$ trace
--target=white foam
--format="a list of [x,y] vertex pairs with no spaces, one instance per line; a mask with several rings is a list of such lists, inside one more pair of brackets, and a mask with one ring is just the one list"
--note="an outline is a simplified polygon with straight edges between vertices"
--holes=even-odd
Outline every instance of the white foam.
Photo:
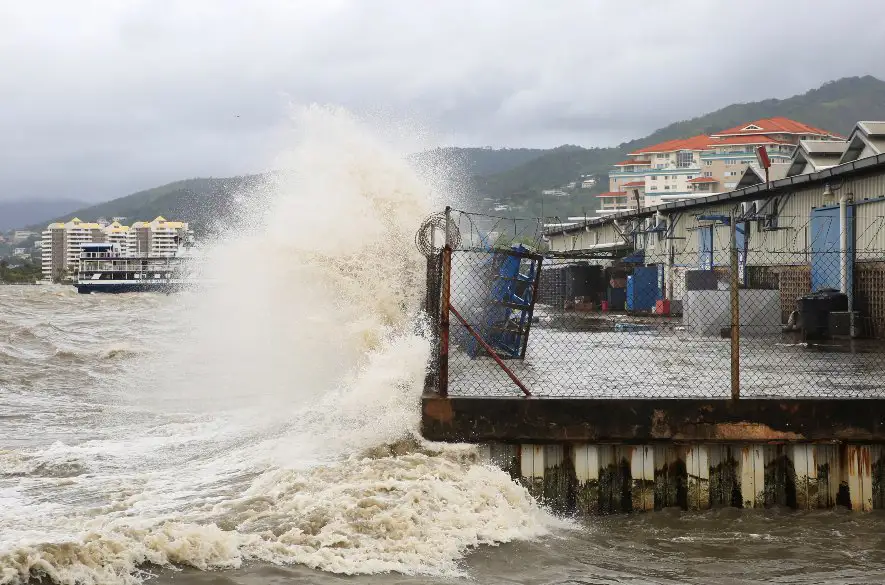
[[[212,285],[201,291],[172,298],[137,315],[154,320],[136,345],[152,348],[118,364],[120,373],[89,392],[105,405],[100,437],[72,444],[60,443],[27,454],[5,453],[0,463],[20,471],[47,469],[1,491],[0,530],[0,584],[20,583],[41,574],[58,583],[123,583],[139,581],[144,563],[188,565],[204,569],[234,567],[247,560],[298,564],[341,573],[401,572],[441,575],[457,573],[459,560],[469,547],[537,536],[547,530],[550,519],[506,473],[477,464],[472,448],[429,448],[414,442],[429,345],[420,325],[424,260],[413,246],[413,233],[429,210],[437,180],[422,180],[398,155],[345,112],[308,107],[296,120],[298,144],[278,160],[283,169],[245,199],[234,232],[222,226],[218,240],[204,252],[202,269]],[[157,326],[158,312],[167,322]]]

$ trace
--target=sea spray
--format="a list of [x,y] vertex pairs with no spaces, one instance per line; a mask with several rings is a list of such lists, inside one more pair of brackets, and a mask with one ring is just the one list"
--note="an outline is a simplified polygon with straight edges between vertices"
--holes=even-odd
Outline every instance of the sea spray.
[[[140,581],[152,565],[185,565],[205,569],[234,568],[246,561],[301,565],[341,573],[455,574],[468,547],[542,535],[551,520],[505,472],[478,464],[473,448],[427,444],[416,437],[419,405],[430,343],[421,326],[423,259],[413,245],[414,231],[429,211],[438,179],[425,180],[353,117],[342,111],[307,107],[296,119],[300,142],[280,158],[280,170],[241,198],[239,214],[217,227],[218,238],[203,249],[200,272],[207,286],[179,296],[121,299],[133,312],[123,335],[133,337],[133,355],[116,362],[71,341],[82,376],[82,399],[102,417],[93,432],[74,427],[46,448],[6,450],[0,460],[0,581],[4,585],[44,576],[57,583],[124,583]],[[93,299],[65,299],[70,312]],[[60,388],[43,388],[45,400]],[[46,333],[43,344],[62,333]]]

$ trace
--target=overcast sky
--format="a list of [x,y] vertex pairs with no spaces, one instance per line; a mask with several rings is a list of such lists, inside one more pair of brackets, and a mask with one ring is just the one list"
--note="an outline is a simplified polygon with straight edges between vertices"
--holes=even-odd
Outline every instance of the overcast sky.
[[0,0],[0,198],[60,197],[99,201],[186,177],[231,175],[265,169],[279,143],[291,104],[316,102],[342,105],[359,112],[385,112],[394,120],[415,120],[426,130],[425,143],[508,146],[551,146],[563,143],[606,146],[641,136],[672,121],[692,117],[735,102],[794,95],[838,77],[871,74],[885,79],[885,10],[880,0],[822,1],[815,0],[722,2],[707,0],[652,1],[534,0],[315,0],[310,2],[257,0]]

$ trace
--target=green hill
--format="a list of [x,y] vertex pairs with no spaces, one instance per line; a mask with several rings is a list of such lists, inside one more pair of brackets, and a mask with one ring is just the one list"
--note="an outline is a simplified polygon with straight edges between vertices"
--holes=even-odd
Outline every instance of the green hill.
[[75,216],[85,220],[94,220],[100,218],[125,217],[127,222],[142,220],[151,220],[160,215],[173,219],[189,222],[198,237],[204,234],[209,230],[214,219],[228,216],[233,204],[233,196],[244,187],[262,180],[259,175],[225,178],[195,178],[175,182],[81,209],[40,223],[32,227],[41,228],[54,221],[66,221]]
[[548,216],[580,215],[583,208],[597,209],[596,198],[586,196],[607,190],[607,172],[610,166],[637,148],[668,140],[713,132],[761,118],[783,116],[822,128],[847,135],[858,120],[885,120],[885,81],[869,76],[845,78],[829,82],[819,88],[785,99],[769,99],[757,102],[731,105],[703,116],[671,124],[643,138],[631,141],[614,148],[600,148],[560,147],[522,165],[503,172],[477,178],[475,182],[478,197],[474,204],[476,209],[485,210],[484,197],[490,197],[497,203],[512,206],[514,215],[537,216],[541,213],[541,190],[561,187],[585,174],[595,174],[599,180],[592,193],[578,191],[575,198],[560,198],[554,201],[544,200],[544,213]]
[[80,201],[59,199],[61,200],[22,200],[0,201],[0,233],[27,225],[51,215],[62,214],[71,210],[82,208],[87,203]]
[[708,134],[756,119],[778,116],[783,116],[847,136],[858,120],[885,120],[885,82],[872,76],[844,78],[826,83],[819,88],[783,100],[771,99],[755,102],[731,105],[711,113],[689,120],[671,124],[642,139],[623,144],[631,150],[646,145],[699,134]]
[[442,160],[446,162],[446,167],[457,169],[464,172],[469,176],[485,176],[505,172],[536,159],[550,151],[543,149],[519,148],[505,148],[497,149],[489,147],[445,147],[430,150],[413,155],[412,160],[418,167],[428,164],[432,165],[437,161]]
[[[666,140],[713,132],[759,118],[783,116],[846,135],[858,120],[885,120],[885,82],[870,76],[845,78],[827,83],[819,88],[789,98],[730,105],[719,110],[688,120],[673,123],[646,136],[611,148],[588,148],[566,145],[551,149],[440,148],[414,155],[411,160],[419,167],[445,159],[447,167],[461,171],[473,177],[473,199],[468,205],[472,210],[525,217],[550,216],[566,217],[592,213],[599,205],[595,195],[608,189],[607,172],[612,165],[634,149]],[[245,185],[260,181],[260,175],[228,178],[197,178],[180,181],[75,211],[59,219],[69,219],[76,214],[83,219],[123,216],[129,221],[152,218],[162,215],[190,222],[199,236],[209,228],[213,218],[223,217],[230,211],[233,195]],[[567,186],[586,175],[593,175],[598,180],[592,190]],[[569,195],[559,197],[541,194],[545,189],[564,189]],[[49,223],[48,219],[34,227],[42,227]],[[510,209],[497,212],[503,206]]]

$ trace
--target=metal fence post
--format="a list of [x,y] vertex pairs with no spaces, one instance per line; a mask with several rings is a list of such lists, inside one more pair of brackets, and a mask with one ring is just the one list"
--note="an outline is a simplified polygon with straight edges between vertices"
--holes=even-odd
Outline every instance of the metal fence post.
[[[434,341],[438,341],[438,329],[440,316],[439,311],[441,296],[441,254],[432,253],[433,248],[431,244],[431,254],[427,257],[426,270],[426,284],[425,311],[431,327]],[[431,361],[432,367],[428,369],[425,379],[425,390],[438,389],[439,352],[437,346],[431,354]]]
[[452,249],[450,235],[451,207],[447,206],[445,210],[445,244],[442,255],[441,286],[440,321],[440,339],[439,378],[438,393],[445,398],[448,394],[448,367],[449,355],[450,311],[450,293]]
[[737,400],[740,396],[740,337],[739,264],[739,256],[736,233],[737,212],[733,208],[730,219],[730,285],[731,345],[730,350],[731,356],[731,393],[732,399]]

